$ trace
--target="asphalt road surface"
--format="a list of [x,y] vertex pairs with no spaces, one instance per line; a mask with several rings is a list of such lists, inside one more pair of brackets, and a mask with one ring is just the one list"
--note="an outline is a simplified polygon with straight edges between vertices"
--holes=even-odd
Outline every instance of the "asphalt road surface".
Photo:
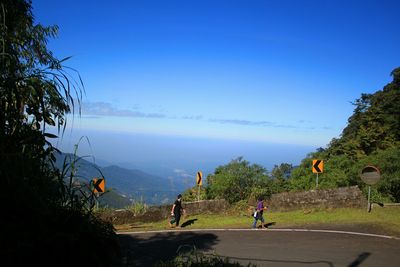
[[178,248],[184,249],[195,246],[197,250],[207,253],[215,252],[219,256],[227,257],[244,265],[251,263],[261,266],[311,266],[320,267],[347,266],[351,267],[360,266],[400,266],[400,240],[373,236],[367,236],[343,233],[321,232],[274,231],[270,230],[234,231],[204,230],[202,231],[185,231],[123,234],[119,235],[126,252],[131,255],[125,259],[136,266],[151,266],[159,260],[170,260],[176,256]]

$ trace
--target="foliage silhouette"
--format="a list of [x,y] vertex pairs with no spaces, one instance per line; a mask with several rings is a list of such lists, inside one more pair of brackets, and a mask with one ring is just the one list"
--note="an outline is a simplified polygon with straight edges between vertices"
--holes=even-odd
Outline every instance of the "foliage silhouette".
[[[22,265],[63,266],[79,265],[94,266],[113,266],[118,265],[119,246],[112,226],[97,219],[92,213],[95,197],[90,189],[76,183],[75,174],[77,157],[68,162],[64,162],[62,170],[55,169],[55,153],[59,152],[50,141],[58,136],[48,131],[49,127],[56,128],[58,135],[63,134],[67,125],[67,113],[80,114],[80,105],[84,89],[83,82],[77,71],[64,65],[69,58],[58,60],[47,47],[48,40],[57,36],[58,26],[46,27],[35,23],[30,0],[1,0],[0,5],[0,178],[3,190],[0,196],[0,206],[5,215],[0,223],[0,235],[2,239],[0,247],[0,256],[4,265],[17,266]],[[70,176],[67,182],[67,172]]]

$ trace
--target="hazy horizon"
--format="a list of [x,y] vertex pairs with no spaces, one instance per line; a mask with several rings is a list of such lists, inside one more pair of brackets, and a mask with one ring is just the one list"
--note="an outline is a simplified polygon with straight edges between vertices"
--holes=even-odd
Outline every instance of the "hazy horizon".
[[154,174],[160,175],[162,170],[167,170],[179,172],[180,169],[186,172],[194,172],[201,169],[207,174],[217,166],[229,163],[233,159],[242,156],[251,163],[260,164],[270,172],[275,164],[286,163],[297,165],[309,153],[314,151],[318,146],[310,146],[286,144],[261,143],[256,141],[232,140],[210,138],[166,136],[132,133],[120,133],[108,131],[79,130],[75,128],[72,132],[66,129],[64,136],[54,144],[65,153],[72,153],[74,145],[78,143],[80,138],[83,137],[78,148],[78,156],[89,155],[94,157],[97,164],[104,166],[109,165],[117,165],[125,168],[142,170]]

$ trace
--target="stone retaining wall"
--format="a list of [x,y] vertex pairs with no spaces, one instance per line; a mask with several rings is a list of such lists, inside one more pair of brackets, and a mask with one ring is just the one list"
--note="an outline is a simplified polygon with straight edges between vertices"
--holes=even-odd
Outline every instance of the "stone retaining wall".
[[[277,211],[304,210],[318,208],[363,208],[367,206],[367,202],[360,189],[356,186],[331,189],[319,190],[314,190],[302,192],[287,192],[272,195],[271,199],[266,202],[270,211]],[[137,222],[153,222],[167,219],[171,212],[172,204],[168,205],[150,207],[144,214],[136,216],[129,210],[108,211],[101,214],[101,218],[114,224],[123,224]],[[184,202],[182,205],[188,215],[205,214],[221,214],[228,210],[230,206],[228,202],[224,200],[206,200],[197,202]],[[249,208],[250,214],[253,208]]]
[[[123,224],[135,222],[152,222],[167,219],[170,214],[172,208],[172,204],[168,205],[158,206],[153,206],[148,209],[144,214],[136,216],[129,210],[124,210],[108,211],[101,214],[100,216],[103,220],[111,222],[114,224]],[[203,214],[219,214],[225,212],[229,207],[228,201],[222,200],[203,200],[205,201],[193,202],[183,202],[182,205],[185,210],[186,214],[190,215]]]
[[358,186],[354,186],[350,187],[345,187],[321,190],[314,190],[302,192],[288,192],[276,194],[273,194],[271,198],[268,202],[269,207],[271,211],[283,211],[318,208],[358,208],[367,206],[366,200]]

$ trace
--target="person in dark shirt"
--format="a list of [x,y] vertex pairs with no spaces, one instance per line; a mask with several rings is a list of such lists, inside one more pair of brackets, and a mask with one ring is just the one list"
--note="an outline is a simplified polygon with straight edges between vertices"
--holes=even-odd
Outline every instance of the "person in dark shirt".
[[173,205],[171,211],[171,215],[175,216],[175,219],[176,227],[179,227],[179,223],[183,209],[182,208],[182,196],[180,193],[177,197],[177,199]]

